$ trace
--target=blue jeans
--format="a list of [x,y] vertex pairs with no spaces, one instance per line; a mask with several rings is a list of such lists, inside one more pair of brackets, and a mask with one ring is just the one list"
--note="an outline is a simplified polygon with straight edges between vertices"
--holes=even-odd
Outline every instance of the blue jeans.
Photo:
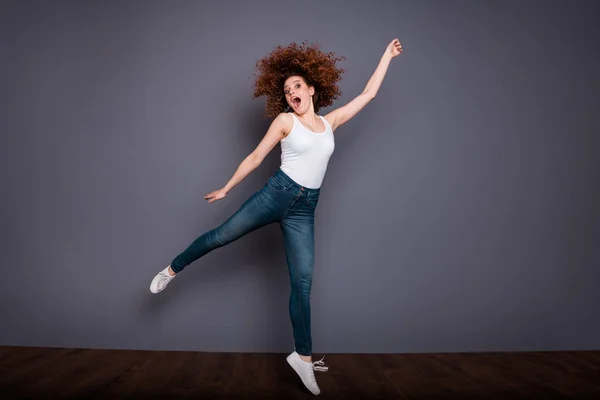
[[301,187],[279,168],[268,180],[264,187],[255,193],[228,219],[218,227],[201,235],[171,262],[171,268],[177,273],[196,260],[213,250],[226,245],[261,227],[275,222],[279,223],[283,233],[286,257],[291,285],[291,292],[289,300],[289,311],[292,324],[296,353],[310,357],[312,350],[310,315],[310,299],[314,262],[314,212],[318,202],[320,190]]

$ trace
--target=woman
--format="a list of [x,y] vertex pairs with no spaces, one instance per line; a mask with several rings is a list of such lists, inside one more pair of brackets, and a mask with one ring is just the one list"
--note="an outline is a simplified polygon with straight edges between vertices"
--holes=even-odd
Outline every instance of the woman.
[[188,265],[213,250],[239,239],[246,234],[270,223],[279,223],[282,229],[291,285],[289,308],[295,344],[294,351],[286,359],[311,392],[317,396],[320,392],[313,370],[327,370],[321,361],[313,363],[310,318],[310,295],[314,261],[314,213],[329,160],[334,150],[334,131],[353,117],[375,97],[392,59],[402,53],[402,47],[398,39],[394,39],[387,47],[375,71],[362,93],[347,104],[330,112],[324,117],[317,115],[319,109],[330,105],[341,94],[337,84],[344,70],[336,67],[337,58],[331,53],[324,53],[314,46],[292,44],[284,48],[279,46],[268,56],[257,62],[258,75],[255,85],[254,98],[267,95],[266,111],[268,117],[275,117],[263,139],[252,153],[242,162],[229,182],[222,188],[203,197],[210,203],[223,199],[229,192],[259,166],[265,157],[277,144],[281,143],[281,166],[268,180],[263,188],[255,193],[227,220],[217,228],[204,233],[193,242],[153,279],[150,288],[154,294],[164,290],[170,281]]

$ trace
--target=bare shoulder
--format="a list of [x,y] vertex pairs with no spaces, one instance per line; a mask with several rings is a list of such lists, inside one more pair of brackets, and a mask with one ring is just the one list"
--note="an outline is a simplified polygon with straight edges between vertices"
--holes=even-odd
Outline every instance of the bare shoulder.
[[276,128],[282,132],[284,138],[291,132],[294,123],[293,118],[289,113],[281,112],[283,113],[278,114],[276,118],[273,120],[272,125],[278,127]]
[[282,123],[291,127],[293,124],[293,118],[291,114],[289,113],[283,112],[278,114],[274,121],[278,121],[278,123]]
[[263,138],[251,154],[254,160],[259,164],[263,161],[267,154],[284,138],[289,134],[293,126],[293,120],[290,114],[281,113],[275,117]]

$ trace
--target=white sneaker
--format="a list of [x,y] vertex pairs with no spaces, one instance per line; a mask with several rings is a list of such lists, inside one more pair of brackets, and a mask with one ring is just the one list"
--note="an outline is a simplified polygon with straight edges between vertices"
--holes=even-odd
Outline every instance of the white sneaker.
[[324,364],[322,360],[311,363],[302,360],[296,351],[294,351],[287,357],[287,361],[300,377],[305,386],[315,395],[320,395],[320,389],[316,381],[314,374],[314,370],[323,371],[327,371],[329,367],[323,367]]
[[150,286],[150,291],[153,293],[158,293],[165,289],[168,284],[171,280],[178,275],[171,276],[168,271],[169,266],[163,270],[158,273],[153,279]]

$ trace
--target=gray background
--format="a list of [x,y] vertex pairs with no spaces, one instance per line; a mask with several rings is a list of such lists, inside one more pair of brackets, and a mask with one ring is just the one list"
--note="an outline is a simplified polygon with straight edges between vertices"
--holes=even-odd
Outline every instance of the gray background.
[[254,63],[279,44],[318,40],[323,50],[345,56],[340,106],[361,92],[389,41],[399,36],[406,51],[391,65],[378,97],[356,118],[336,132],[336,144],[317,211],[315,272],[312,298],[314,352],[429,352],[600,349],[599,160],[600,58],[597,2],[461,1],[287,2],[114,1],[58,2],[4,1],[0,8],[1,248],[2,264],[0,345],[173,350],[291,352],[293,343],[287,308],[289,285],[279,226],[270,225],[192,264],[159,296],[149,293],[150,279],[201,233],[220,224],[278,168],[280,148],[276,148],[258,170],[219,203],[207,204],[201,197],[225,184],[241,161],[257,145],[271,121],[263,116],[264,99],[251,99]]

